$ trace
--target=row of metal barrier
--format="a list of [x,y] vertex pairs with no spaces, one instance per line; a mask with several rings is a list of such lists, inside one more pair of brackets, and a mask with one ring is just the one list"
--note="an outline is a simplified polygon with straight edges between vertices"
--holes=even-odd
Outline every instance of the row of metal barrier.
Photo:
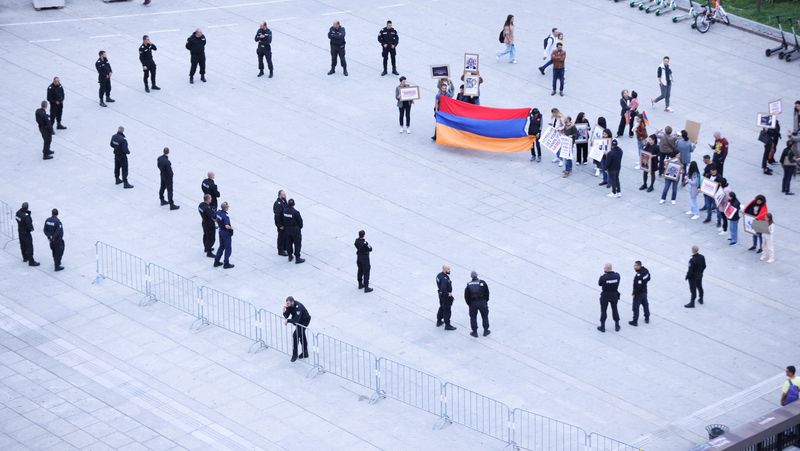
[[6,243],[17,238],[17,226],[13,211],[9,205],[2,201],[0,201],[0,235],[6,239]]
[[[371,403],[390,398],[429,413],[439,418],[434,428],[439,429],[449,424],[456,423],[497,439],[514,448],[537,451],[634,451],[638,448],[596,433],[588,433],[579,427],[521,409],[513,409],[501,402],[385,357],[379,357],[371,352],[312,329],[306,329],[309,357],[298,361],[310,365],[308,377],[329,373],[366,388],[373,393]],[[209,325],[216,326],[251,340],[250,352],[268,348],[291,356],[293,325],[283,325],[284,317],[256,307],[250,303],[206,286],[198,286],[195,282],[176,273],[102,242],[96,242],[96,283],[107,278],[143,294],[142,305],[161,302],[196,318],[191,327],[198,330]]]

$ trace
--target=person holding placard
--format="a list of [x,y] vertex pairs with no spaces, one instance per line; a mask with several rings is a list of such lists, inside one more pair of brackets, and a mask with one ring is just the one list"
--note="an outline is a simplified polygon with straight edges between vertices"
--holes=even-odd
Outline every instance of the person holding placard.
[[792,116],[793,120],[791,134],[790,132],[789,138],[793,143],[793,149],[796,155],[800,154],[800,100],[796,100],[794,104],[794,108],[792,112]]
[[787,140],[786,147],[783,151],[779,159],[784,171],[782,183],[782,192],[786,195],[794,195],[794,193],[790,191],[790,187],[791,181],[795,174],[797,169],[797,156],[793,148],[793,143],[792,139]]
[[642,151],[649,153],[652,155],[650,163],[649,174],[650,182],[649,187],[647,186],[648,171],[642,171],[642,176],[643,182],[639,189],[640,190],[645,190],[651,193],[654,189],[654,183],[658,169],[652,166],[657,163],[659,159],[659,149],[657,143],[657,136],[654,134],[646,138],[645,142],[645,146]]
[[[703,223],[705,224],[711,222],[711,217],[712,213],[716,208],[713,197],[708,195],[704,195],[704,209],[700,209],[706,211],[706,217]],[[706,165],[706,168],[708,171],[706,176],[706,169],[703,176],[711,181],[717,181],[718,176],[716,167],[711,163]]]
[[688,192],[690,203],[690,210],[686,211],[686,215],[692,215],[690,219],[695,220],[699,218],[699,211],[697,198],[701,181],[698,165],[693,161],[689,164],[689,168],[684,178],[684,183],[688,185]]
[[717,226],[719,235],[723,235],[727,233],[728,219],[724,212],[727,207],[729,194],[731,189],[727,181],[723,176],[718,179],[719,183],[719,187],[714,198],[717,209]]
[[588,134],[591,127],[590,123],[584,112],[579,112],[575,121],[576,127],[585,127],[585,139],[576,140],[575,147],[576,158],[575,160],[577,165],[586,165],[588,161]]
[[[397,102],[397,106],[399,110],[399,117],[400,133],[404,133],[411,134],[410,127],[410,113],[413,100],[401,100],[400,94],[402,89],[409,86],[406,81],[407,80],[405,76],[401,76],[399,79],[400,84],[396,88],[395,95]],[[405,115],[405,125],[404,127],[403,120]]]
[[[551,108],[551,117],[549,125],[553,127],[554,129],[560,133],[563,131],[564,127],[563,115],[558,108]],[[557,156],[552,160],[552,163],[558,163],[559,167],[563,167],[563,160]]]
[[769,263],[774,263],[774,231],[775,227],[772,213],[766,213],[766,221],[768,225],[768,233],[764,233],[764,247],[765,251],[759,260],[766,261]]
[[740,203],[735,193],[736,192],[730,192],[728,196],[728,204],[725,211],[725,214],[729,221],[730,239],[730,245],[735,245],[738,241],[738,222],[740,218]]
[[[601,157],[599,161],[599,169],[602,176],[602,182],[597,185],[601,186],[606,186],[607,188],[611,188],[608,171],[607,170],[607,151],[605,151]],[[610,129],[604,127],[601,137],[606,140],[611,139],[612,133]],[[600,124],[600,119],[603,119],[603,124],[605,124],[605,120],[601,117],[598,121],[598,124]],[[610,147],[610,141],[605,141],[608,142]]]
[[[563,132],[564,137],[569,138],[570,142],[570,151],[569,155],[565,155],[563,151],[559,151],[559,155],[564,162],[565,166],[564,165],[565,170],[563,171],[562,176],[564,178],[568,177],[571,173],[573,164],[572,146],[577,135],[577,129],[572,121],[571,117],[567,115]],[[562,144],[562,149],[564,148]]]
[[662,130],[656,133],[659,140],[659,175],[663,176],[665,168],[666,168],[665,161],[673,158],[677,152],[675,145],[677,139],[677,135],[673,133],[672,127],[668,125]]
[[[756,220],[764,221],[768,212],[765,196],[758,194],[755,198],[748,203],[743,212],[748,215],[754,216]],[[756,253],[762,253],[763,238],[761,233],[753,233],[753,245],[747,250],[752,251],[757,249]]]
[[[678,184],[678,180],[673,179],[669,177],[664,177],[664,187],[662,191],[661,198],[659,204],[665,204],[667,194],[671,187],[672,190],[671,199],[671,204],[674,205],[676,204],[676,199]],[[676,163],[680,164],[680,159],[676,156],[665,162],[665,166],[666,166],[672,163]]]
[[761,166],[762,170],[765,175],[773,175],[773,171],[767,164],[775,164],[774,156],[778,143],[781,138],[780,131],[780,122],[776,119],[774,128],[762,128],[758,138],[764,145],[764,150],[762,156]]

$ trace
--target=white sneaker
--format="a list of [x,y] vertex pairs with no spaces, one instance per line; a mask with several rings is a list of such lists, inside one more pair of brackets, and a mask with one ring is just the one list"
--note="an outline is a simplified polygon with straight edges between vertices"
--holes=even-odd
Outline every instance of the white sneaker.
[[536,157],[535,156],[531,156],[530,161],[532,161],[532,162],[536,160]]
[[672,205],[675,205],[676,203],[675,199],[674,201],[673,199],[671,202]]
[[400,134],[401,132],[401,134],[405,132],[405,127],[402,127],[401,125],[399,132]]
[[499,62],[500,60],[500,56],[496,54],[496,61]]
[[687,215],[691,215],[692,213],[692,211],[686,211],[685,214]]
[[616,197],[616,194],[612,193],[608,193],[607,196],[608,197]]
[[559,167],[563,167],[563,162],[559,160],[558,165]]
[[766,256],[764,255],[762,255],[759,260],[763,261],[767,260]]
[[694,220],[695,220],[699,218],[701,216],[697,215],[694,215],[689,219]]
[[663,110],[666,112],[673,112],[674,110],[669,107],[667,107]]
[[517,60],[515,59],[513,60],[512,61],[511,59],[510,64],[517,64]]
[[640,165],[638,164],[636,165],[635,165],[634,169],[637,170],[641,169],[640,168]]
[[596,167],[594,175],[595,177],[599,177],[600,175],[600,170],[601,169],[597,168]]
[[407,129],[406,127],[406,132],[407,134],[411,134],[411,130],[409,126]]
[[774,263],[775,260],[771,258],[767,260],[767,263]]
[[664,198],[663,200],[662,198],[660,201],[659,199],[659,204],[664,204],[665,202]]
[[727,232],[722,230],[721,228],[718,233],[718,235],[723,235],[727,234]]
[[619,192],[614,196],[617,198],[621,198],[622,196],[621,192]]
[[560,159],[556,157],[557,158],[555,158],[550,162],[555,163],[562,161]]

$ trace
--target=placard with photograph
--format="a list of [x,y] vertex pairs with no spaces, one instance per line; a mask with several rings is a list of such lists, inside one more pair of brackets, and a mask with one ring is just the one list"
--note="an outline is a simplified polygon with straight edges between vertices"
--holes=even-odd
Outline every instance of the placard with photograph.
[[479,54],[475,53],[464,53],[464,71],[467,72],[475,73],[479,72]]
[[753,228],[756,233],[766,234],[770,233],[769,229],[769,225],[768,221],[762,220],[756,220],[752,222]]
[[699,122],[692,121],[687,119],[684,128],[686,130],[689,137],[690,142],[697,144],[701,125]]
[[445,78],[445,79],[450,77],[449,70],[449,65],[443,64],[438,65],[431,65],[431,75],[433,79],[440,79]]
[[757,113],[757,125],[760,127],[772,129],[776,127],[776,116],[772,115],[768,113]]
[[579,123],[575,125],[577,131],[577,135],[575,139],[576,144],[588,143],[589,137],[589,124],[585,123]]
[[464,96],[475,97],[479,96],[480,76],[467,73],[465,73],[464,78]]
[[400,88],[400,101],[411,101],[420,99],[420,90],[419,86],[408,86]]
[[564,159],[573,160],[573,151],[572,153],[573,145],[573,141],[571,137],[562,135],[560,138],[561,144],[559,156],[560,158]]
[[606,153],[610,150],[611,144],[611,139],[606,138],[604,139],[594,139],[590,148],[588,156],[595,160],[600,161]]
[[642,151],[640,157],[640,167],[642,171],[646,173],[650,173],[654,171],[653,165],[653,161],[654,155],[646,151]]
[[742,223],[744,232],[752,234],[757,234],[752,224],[756,221],[755,216],[747,214],[742,215],[743,218]]
[[719,186],[719,183],[710,179],[706,177],[702,177],[700,188],[701,192],[705,195],[713,198]]
[[664,173],[664,177],[668,179],[676,181],[680,178],[682,170],[682,164],[678,161],[669,161],[665,169]]
[[733,218],[733,217],[736,213],[739,210],[731,204],[729,203],[726,207],[724,211],[725,216],[729,219]]
[[592,130],[590,137],[590,141],[593,143],[595,140],[602,139],[604,129],[600,125],[596,125]]
[[551,126],[547,126],[539,138],[539,142],[542,147],[554,154],[556,154],[560,150],[561,146],[560,134],[556,129]]
[[723,202],[727,201],[727,195],[725,192],[725,190],[720,187],[715,193],[713,197],[716,205],[718,209],[722,206]]
[[769,113],[772,115],[780,115],[782,112],[782,99],[778,99],[773,101],[769,102]]

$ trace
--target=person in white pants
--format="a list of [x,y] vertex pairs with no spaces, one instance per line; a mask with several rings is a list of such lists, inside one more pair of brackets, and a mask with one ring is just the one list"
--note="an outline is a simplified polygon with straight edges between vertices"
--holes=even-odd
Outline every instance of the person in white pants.
[[767,213],[766,220],[769,225],[769,232],[764,234],[763,235],[764,247],[764,251],[761,256],[760,260],[764,261],[765,260],[769,263],[774,263],[774,231],[775,227],[772,213]]

